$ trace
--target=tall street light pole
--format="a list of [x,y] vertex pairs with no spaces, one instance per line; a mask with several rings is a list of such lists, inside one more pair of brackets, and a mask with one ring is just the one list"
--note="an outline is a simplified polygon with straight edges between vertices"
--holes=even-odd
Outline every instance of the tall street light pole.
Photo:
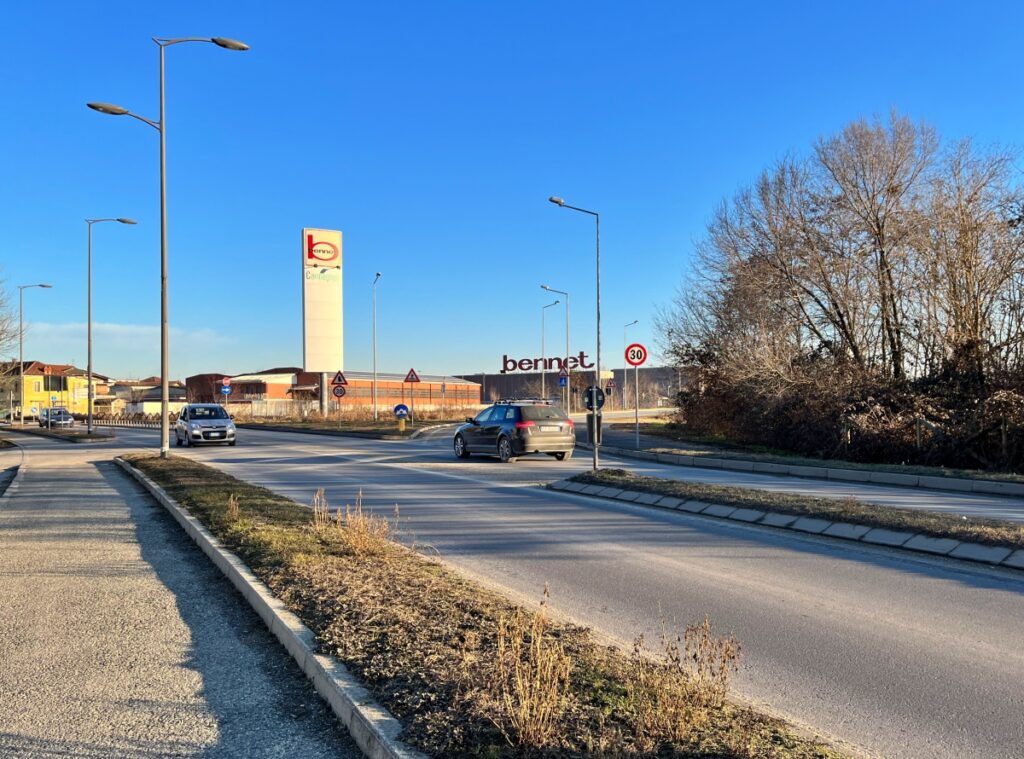
[[546,379],[545,352],[545,313],[546,309],[557,305],[561,302],[557,300],[541,308],[542,323],[541,328],[541,370],[542,390],[541,397],[547,401],[545,377]]
[[32,284],[18,286],[19,294],[19,407],[20,425],[24,427],[24,408],[25,402],[24,379],[23,344],[24,327],[23,306],[23,293],[25,289],[36,288],[51,289],[51,284]]
[[93,430],[93,406],[94,396],[92,366],[92,227],[94,223],[109,222],[116,222],[129,225],[134,225],[138,222],[128,218],[103,218],[101,219],[85,219],[88,230],[87,279],[87,391],[88,395],[87,410],[87,433],[91,434]]
[[628,364],[625,363],[625,352],[628,344],[626,335],[628,328],[638,324],[638,320],[635,320],[623,326],[623,358],[624,362],[623,367],[623,384],[621,397],[622,399],[622,408],[625,409],[627,401],[627,390]]
[[561,198],[552,195],[548,201],[565,208],[593,216],[595,220],[596,242],[596,347],[595,378],[592,386],[591,399],[592,412],[594,416],[593,463],[593,470],[597,471],[599,467],[599,459],[601,412],[597,405],[597,393],[601,383],[600,377],[601,367],[601,300],[600,277],[600,213],[568,204]]
[[378,421],[377,371],[377,352],[376,319],[377,310],[376,303],[376,286],[378,281],[381,277],[381,272],[376,272],[375,278],[372,284],[373,302],[372,335],[373,375],[372,395],[373,411],[373,417],[374,421]]
[[159,46],[159,120],[154,121],[134,113],[118,105],[97,102],[87,103],[88,107],[105,114],[119,116],[128,115],[155,128],[159,134],[161,247],[161,442],[160,457],[166,459],[169,455],[169,354],[167,289],[168,269],[167,244],[166,163],[165,69],[165,48],[171,45],[189,42],[211,43],[228,50],[243,51],[250,49],[245,43],[223,37],[205,38],[182,38],[172,39],[153,37],[153,41]]
[[565,408],[567,414],[571,414],[571,385],[569,379],[570,370],[568,363],[570,347],[570,296],[568,292],[559,290],[552,288],[545,284],[541,284],[541,288],[549,292],[560,294],[565,296],[566,302],[566,342],[565,355],[563,367],[566,371],[567,377],[565,392]]

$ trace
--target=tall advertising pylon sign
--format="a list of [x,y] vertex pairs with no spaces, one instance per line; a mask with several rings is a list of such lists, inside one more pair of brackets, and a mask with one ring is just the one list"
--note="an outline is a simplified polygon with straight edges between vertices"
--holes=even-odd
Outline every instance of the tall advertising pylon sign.
[[303,367],[306,372],[331,373],[344,370],[343,321],[342,231],[304,228],[302,232],[303,330]]

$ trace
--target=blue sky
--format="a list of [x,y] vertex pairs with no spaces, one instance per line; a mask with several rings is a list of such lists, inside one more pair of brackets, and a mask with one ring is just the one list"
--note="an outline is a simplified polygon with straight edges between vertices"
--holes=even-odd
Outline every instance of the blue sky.
[[[158,372],[159,238],[157,133],[141,123],[88,111],[85,101],[110,101],[157,118],[157,50],[150,36],[235,36],[253,47],[241,54],[206,45],[180,45],[167,50],[168,154],[172,376],[208,371],[241,372],[301,362],[299,243],[303,225],[344,231],[346,368],[370,368],[370,284],[379,269],[379,364],[382,371],[464,372],[500,369],[501,355],[538,356],[543,281],[572,293],[573,351],[594,352],[593,220],[546,203],[549,194],[602,212],[604,356],[621,366],[622,324],[640,318],[629,336],[654,345],[652,315],[673,297],[713,207],[786,153],[801,153],[854,118],[898,111],[935,125],[945,138],[972,137],[981,144],[1019,144],[1024,106],[1019,92],[1021,5],[1009,3],[480,3],[221,3],[18,3],[5,9],[6,42],[0,49],[0,156],[0,270],[7,286],[48,280],[54,290],[26,292],[26,357],[85,365],[85,216],[131,216],[139,226],[99,225],[94,230],[95,369],[121,377]],[[548,310],[548,347],[564,341],[561,308]]]

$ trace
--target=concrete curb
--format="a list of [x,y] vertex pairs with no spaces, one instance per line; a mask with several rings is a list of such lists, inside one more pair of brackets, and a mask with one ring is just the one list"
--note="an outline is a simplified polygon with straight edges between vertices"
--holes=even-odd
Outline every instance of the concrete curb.
[[822,518],[735,507],[692,500],[686,501],[671,497],[663,497],[652,494],[650,498],[642,498],[643,494],[636,491],[620,491],[616,493],[610,488],[593,491],[587,486],[566,479],[551,483],[546,488],[578,495],[584,495],[672,511],[682,511],[720,519],[760,525],[849,541],[888,547],[925,554],[946,556],[962,560],[1024,571],[1024,550],[962,541],[950,538],[939,538],[925,534],[895,531],[848,522],[835,522]]
[[13,496],[17,490],[25,468],[24,464],[20,464],[15,467],[16,470],[14,475],[0,495],[0,507],[5,506],[5,501]]
[[114,461],[149,492],[176,520],[191,538],[222,572],[242,595],[296,662],[347,729],[363,753],[371,759],[427,759],[426,755],[412,749],[397,739],[402,725],[386,710],[380,706],[343,664],[332,657],[318,654],[314,633],[302,623],[238,557],[229,551],[196,519],[170,498],[162,488],[121,458],[117,456]]
[[[727,459],[660,453],[613,446],[601,445],[601,451],[613,456],[643,460],[652,460],[671,465],[709,469],[722,469],[846,482],[859,482],[880,485],[910,487],[932,490],[979,493],[993,495],[1024,497],[1024,484],[992,480],[934,476],[854,469],[845,469],[823,466],[796,465],[762,462],[744,459]],[[592,447],[586,443],[577,443],[578,447],[588,450]]]

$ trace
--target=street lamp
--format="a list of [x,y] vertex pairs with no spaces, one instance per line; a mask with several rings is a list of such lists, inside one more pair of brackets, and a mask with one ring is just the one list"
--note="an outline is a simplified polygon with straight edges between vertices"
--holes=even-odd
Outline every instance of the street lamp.
[[571,385],[568,378],[570,372],[568,363],[570,346],[570,297],[568,292],[559,290],[552,288],[545,284],[541,284],[541,288],[549,292],[560,294],[565,296],[566,302],[566,345],[565,356],[563,366],[566,372],[567,378],[565,394],[566,401],[565,408],[567,414],[571,414]]
[[561,198],[552,195],[548,201],[565,208],[593,216],[596,224],[596,347],[595,378],[591,393],[594,421],[593,458],[593,468],[596,472],[599,467],[599,457],[601,413],[597,405],[597,393],[600,385],[601,355],[600,262],[600,213],[568,204]]
[[116,222],[129,225],[134,225],[138,222],[128,218],[103,218],[101,219],[85,219],[88,230],[87,281],[87,391],[88,395],[87,410],[87,433],[91,434],[93,430],[93,403],[94,395],[92,369],[92,235],[92,224],[104,222]]
[[24,427],[24,407],[25,403],[24,378],[23,345],[24,322],[23,315],[23,293],[24,289],[37,288],[49,289],[53,286],[49,284],[32,284],[18,286],[19,294],[19,406],[20,426]]
[[626,400],[627,396],[626,389],[628,374],[628,364],[625,363],[625,352],[628,344],[626,334],[628,328],[638,324],[639,320],[635,320],[623,326],[623,357],[624,362],[623,369],[622,406],[624,410],[626,407]]
[[561,301],[557,300],[541,308],[542,315],[541,344],[541,370],[542,390],[541,397],[547,401],[545,377],[546,379],[545,352],[545,310],[559,304]]
[[373,299],[372,340],[373,368],[372,402],[373,404],[373,415],[374,421],[378,421],[378,416],[377,379],[377,350],[376,327],[376,286],[378,281],[381,277],[381,272],[376,272],[375,278],[372,284]]
[[211,43],[228,50],[243,51],[248,50],[249,46],[239,41],[221,37],[207,38],[183,38],[171,39],[155,37],[151,39],[159,46],[159,120],[155,121],[136,114],[121,106],[107,103],[93,102],[87,104],[89,108],[105,114],[119,116],[128,115],[155,128],[159,133],[161,248],[161,442],[160,457],[166,459],[169,455],[169,354],[167,286],[168,268],[167,243],[166,164],[165,70],[165,48],[171,45],[189,42]]

